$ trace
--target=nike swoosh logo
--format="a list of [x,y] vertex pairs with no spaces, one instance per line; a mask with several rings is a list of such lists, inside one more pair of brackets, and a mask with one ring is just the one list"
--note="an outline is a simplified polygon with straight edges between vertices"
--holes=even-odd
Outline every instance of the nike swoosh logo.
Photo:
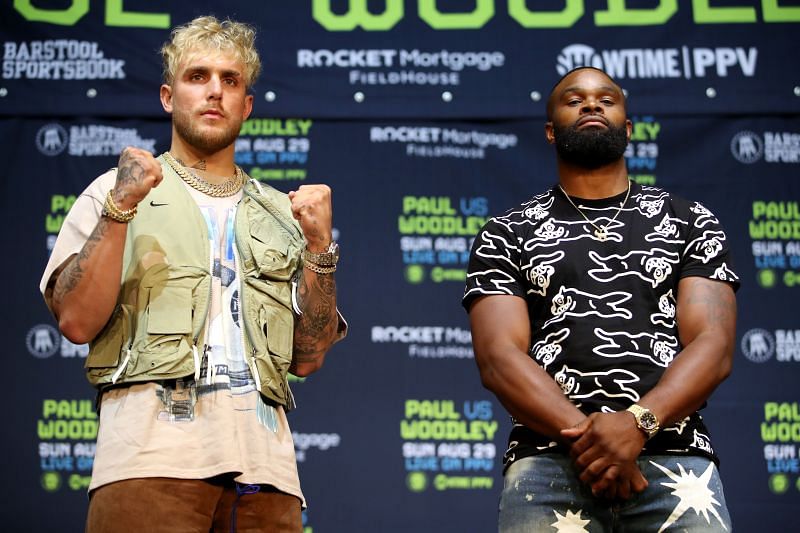
[[169,204],[167,203],[157,203],[151,200],[150,202],[150,206],[155,207],[163,206],[167,206]]

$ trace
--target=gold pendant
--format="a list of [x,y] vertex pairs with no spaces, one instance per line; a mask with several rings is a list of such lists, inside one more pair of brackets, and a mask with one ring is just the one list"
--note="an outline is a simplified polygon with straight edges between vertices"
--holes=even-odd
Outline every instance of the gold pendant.
[[606,241],[608,237],[608,233],[605,228],[599,228],[594,231],[594,234],[599,241]]

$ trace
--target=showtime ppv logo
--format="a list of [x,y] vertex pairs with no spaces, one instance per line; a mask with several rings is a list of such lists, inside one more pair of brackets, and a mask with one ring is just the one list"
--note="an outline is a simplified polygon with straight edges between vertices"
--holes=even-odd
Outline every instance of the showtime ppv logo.
[[582,66],[592,66],[603,70],[615,79],[694,78],[706,78],[715,73],[722,78],[740,72],[746,77],[753,77],[756,71],[758,51],[756,47],[745,48],[741,47],[691,48],[684,46],[680,48],[638,48],[607,50],[596,50],[590,46],[582,44],[575,44],[565,47],[557,57],[556,71],[563,76],[572,69]]

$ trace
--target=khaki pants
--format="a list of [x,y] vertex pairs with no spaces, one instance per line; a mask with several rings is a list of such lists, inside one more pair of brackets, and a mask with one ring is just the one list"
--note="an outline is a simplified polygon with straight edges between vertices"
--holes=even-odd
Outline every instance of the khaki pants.
[[228,475],[205,480],[187,480],[168,478],[141,478],[121,481],[102,486],[91,492],[86,528],[86,533],[137,532],[148,533],[175,532],[239,532],[300,533],[302,529],[301,501],[268,485],[243,485],[234,483]]

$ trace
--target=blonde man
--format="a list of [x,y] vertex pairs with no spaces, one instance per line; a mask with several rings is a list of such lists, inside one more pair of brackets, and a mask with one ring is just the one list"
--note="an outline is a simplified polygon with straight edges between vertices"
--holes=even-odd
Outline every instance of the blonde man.
[[335,272],[339,249],[332,240],[331,190],[325,185],[305,185],[287,195],[249,179],[234,162],[234,142],[254,103],[250,91],[261,69],[253,29],[245,24],[203,16],[173,30],[170,41],[163,46],[164,82],[160,89],[161,106],[172,116],[171,149],[157,158],[148,152],[129,147],[121,154],[118,167],[98,177],[79,197],[65,222],[42,279],[41,290],[64,335],[75,343],[91,343],[86,365],[88,380],[100,390],[100,421],[86,531],[233,531],[300,531],[303,500],[286,412],[294,406],[286,372],[304,376],[319,369],[330,346],[344,335],[346,328],[336,309]]

